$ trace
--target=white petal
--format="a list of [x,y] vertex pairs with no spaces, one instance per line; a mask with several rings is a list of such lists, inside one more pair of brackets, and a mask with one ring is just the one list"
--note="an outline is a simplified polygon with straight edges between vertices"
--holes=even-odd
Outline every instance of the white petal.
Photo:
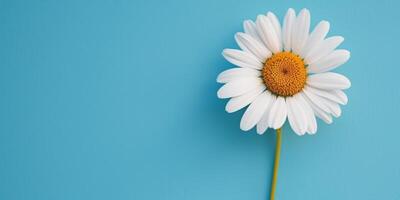
[[257,124],[257,133],[261,135],[262,134],[268,129],[268,117],[270,110],[271,106],[273,105],[276,100],[276,96],[275,95],[271,95],[272,98],[271,99],[269,105],[265,111],[259,122]]
[[291,51],[291,43],[292,31],[296,17],[295,11],[291,8],[289,8],[285,16],[283,24],[282,33],[282,38],[284,46],[284,50],[287,51]]
[[267,46],[269,50],[273,52],[274,53],[280,52],[281,50],[281,44],[272,24],[272,22],[267,17],[263,15],[259,15],[257,18],[256,23],[258,32],[261,38]]
[[217,78],[217,82],[220,83],[226,83],[239,78],[253,77],[257,77],[261,76],[261,72],[260,71],[249,68],[231,68],[220,73]]
[[328,38],[323,41],[315,48],[305,57],[305,63],[308,64],[312,64],[322,58],[328,55],[340,45],[344,40],[344,38],[340,36],[335,36]]
[[343,75],[331,72],[326,72],[324,73],[315,74],[308,76],[307,83],[307,84],[315,88],[317,88],[327,90],[337,90],[348,89],[351,85],[351,83],[349,79],[348,79],[344,76]]
[[257,32],[256,25],[253,21],[249,20],[245,20],[243,24],[244,31],[247,35],[248,34],[260,42],[262,42],[261,38],[260,37]]
[[244,51],[233,49],[224,49],[222,54],[225,58],[226,59],[233,64],[240,67],[258,69],[262,69],[263,65],[253,54]]
[[270,20],[278,37],[279,41],[279,43],[282,43],[282,35],[281,26],[279,21],[276,15],[271,12],[269,12],[268,11],[267,16]]
[[235,38],[237,42],[241,49],[252,54],[256,56],[261,63],[265,62],[266,58],[269,58],[272,54],[265,46],[255,39],[250,36],[250,35],[243,33],[237,33],[235,36]]
[[341,91],[339,90],[323,90],[307,86],[305,86],[304,89],[305,90],[321,97],[323,97],[337,103],[344,105],[347,103],[347,98],[343,98],[342,94],[336,91]]
[[332,101],[314,94],[306,90],[303,90],[303,91],[310,100],[319,108],[325,112],[332,114],[333,116],[338,117],[341,115],[341,111],[340,106],[336,103]]
[[306,114],[307,118],[307,128],[306,132],[307,132],[310,134],[315,134],[317,131],[317,124],[313,109],[312,108],[309,104],[304,98],[302,94],[297,94],[295,97],[298,101],[300,105],[303,109]]
[[329,109],[330,109],[333,116],[337,118],[338,117],[340,117],[341,113],[341,109],[339,105],[336,103],[332,101],[328,100],[325,101],[326,105],[328,105]]
[[294,131],[297,135],[304,135],[307,127],[307,117],[305,113],[301,107],[298,101],[293,97],[288,97],[286,98],[287,108],[287,114],[289,123]]
[[259,96],[266,88],[264,84],[261,84],[254,89],[240,96],[234,97],[230,99],[226,105],[225,110],[229,113],[235,112],[243,108],[255,100],[257,96]]
[[220,88],[217,93],[218,98],[228,98],[242,95],[252,90],[257,87],[263,83],[262,79],[258,78],[242,78],[227,83]]
[[310,14],[308,10],[306,9],[302,9],[296,19],[294,27],[292,31],[292,49],[294,53],[299,54],[307,40],[309,34],[310,22]]
[[329,91],[338,97],[339,98],[340,98],[342,103],[344,103],[341,105],[346,105],[348,102],[348,98],[346,94],[341,90],[331,90],[333,91]]
[[265,91],[256,98],[250,105],[245,112],[242,118],[240,123],[240,127],[243,131],[247,131],[254,127],[260,119],[267,108],[269,104],[269,102],[271,98],[271,94],[267,91]]
[[314,29],[313,31],[308,38],[306,43],[301,52],[300,55],[303,58],[305,58],[309,52],[321,43],[324,39],[329,31],[330,26],[329,22],[325,21],[321,21]]
[[287,106],[284,98],[282,97],[277,97],[276,101],[274,103],[271,108],[270,112],[268,116],[268,126],[273,128],[276,129],[281,128],[283,125],[286,119],[287,115]]
[[324,98],[314,94],[315,93],[312,93],[307,90],[303,90],[303,92],[308,99],[317,107],[324,112],[329,113],[330,113],[330,109],[329,108],[324,102]]
[[328,114],[330,113],[325,112],[322,110],[317,106],[303,93],[301,93],[301,94],[306,101],[310,106],[314,112],[316,116],[324,121],[325,123],[330,124],[332,123],[332,117]]
[[315,62],[309,65],[307,69],[309,73],[319,73],[326,72],[332,70],[348,61],[350,57],[350,52],[346,50],[335,50],[327,56],[322,58]]
[[335,117],[340,117],[341,113],[341,109],[339,105],[336,103],[327,99],[323,99],[325,105],[327,105],[329,109],[331,114]]

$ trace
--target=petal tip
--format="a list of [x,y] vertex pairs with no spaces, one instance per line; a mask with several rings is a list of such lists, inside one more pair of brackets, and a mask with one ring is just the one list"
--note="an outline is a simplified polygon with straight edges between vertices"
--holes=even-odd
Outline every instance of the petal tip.
[[262,135],[266,132],[265,131],[257,129],[257,131],[256,131],[258,135]]
[[248,131],[253,127],[250,127],[246,125],[241,122],[240,125],[240,129],[243,131]]
[[223,90],[224,92],[223,87],[221,87],[217,92],[217,97],[221,99],[227,98],[224,94]]
[[295,10],[293,8],[289,8],[287,11],[287,13],[295,13]]
[[228,103],[230,102],[228,102],[225,107],[225,111],[228,113],[232,113],[237,111],[238,110],[234,108]]

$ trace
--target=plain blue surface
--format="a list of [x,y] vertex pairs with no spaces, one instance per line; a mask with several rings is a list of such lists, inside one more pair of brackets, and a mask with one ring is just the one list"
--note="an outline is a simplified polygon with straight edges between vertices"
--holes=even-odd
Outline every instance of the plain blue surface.
[[282,19],[288,7],[299,9],[306,7],[311,11],[313,25],[324,19],[331,21],[331,35],[340,34],[346,38],[342,47],[352,51],[352,59],[338,70],[352,80],[352,88],[348,90],[349,104],[343,108],[343,115],[330,126],[319,120],[318,135],[298,137],[286,126],[283,131],[283,146],[277,193],[277,199],[290,200],[305,199],[309,200],[400,199],[400,185],[399,76],[399,4],[394,1],[364,1],[357,3],[343,0],[331,1],[276,1],[254,0],[238,1],[220,0],[186,1],[182,0],[94,1],[2,1],[0,3],[0,199],[9,200],[135,199],[202,200],[259,200],[268,198],[275,137],[271,132],[260,137],[253,131],[245,135],[238,127],[242,112],[229,114],[224,111],[226,101],[217,99],[216,92],[220,85],[214,81],[218,73],[232,66],[221,57],[222,48],[237,48],[233,38],[235,32],[242,31],[242,21],[272,10]]

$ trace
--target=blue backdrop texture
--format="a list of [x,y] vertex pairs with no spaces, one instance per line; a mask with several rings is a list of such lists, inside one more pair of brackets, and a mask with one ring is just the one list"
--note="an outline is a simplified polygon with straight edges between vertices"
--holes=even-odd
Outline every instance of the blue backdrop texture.
[[220,85],[215,82],[217,74],[232,66],[221,57],[222,48],[236,48],[233,35],[242,30],[242,20],[255,18],[258,14],[273,10],[281,20],[288,7],[292,7],[299,11],[302,7],[310,8],[313,26],[320,20],[331,21],[331,35],[343,35],[346,41],[340,46],[353,52],[350,61],[337,70],[352,79],[352,87],[348,90],[349,104],[343,108],[343,115],[330,126],[319,120],[318,135],[298,137],[285,125],[283,132],[283,145],[277,195],[278,199],[289,200],[305,199],[309,200],[400,199],[399,119],[400,85],[399,46],[399,4],[396,0],[364,1],[285,1],[249,0],[244,1],[214,0],[140,0],[62,1],[40,0],[34,1],[0,0],[0,199],[9,200],[135,199],[200,200],[259,200],[268,198],[271,175],[275,136],[271,130],[261,137],[253,131],[246,133],[239,130],[239,122],[243,111],[232,114],[224,112],[225,100],[217,99],[216,92]]

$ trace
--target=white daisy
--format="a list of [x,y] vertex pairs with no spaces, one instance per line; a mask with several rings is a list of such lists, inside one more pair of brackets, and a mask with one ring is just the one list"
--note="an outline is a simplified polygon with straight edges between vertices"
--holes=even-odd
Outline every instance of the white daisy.
[[219,98],[231,98],[226,105],[226,111],[230,113],[237,111],[249,105],[242,118],[240,124],[242,130],[247,131],[256,126],[258,134],[263,134],[269,127],[275,129],[281,128],[287,119],[296,134],[302,135],[306,133],[313,134],[318,130],[315,115],[327,123],[332,123],[332,116],[337,117],[341,115],[340,104],[344,105],[348,102],[346,94],[342,90],[350,88],[351,82],[344,76],[330,71],[343,64],[350,58],[350,52],[342,49],[335,49],[345,40],[340,36],[336,36],[325,38],[329,30],[330,24],[326,21],[321,21],[310,34],[310,12],[306,9],[301,10],[297,17],[293,9],[288,9],[282,27],[276,16],[271,12],[258,16],[255,22],[247,19],[244,23],[244,33],[236,33],[235,38],[241,50],[231,49],[223,49],[223,56],[230,62],[239,67],[226,70],[218,75],[217,82],[224,84],[217,92]]

